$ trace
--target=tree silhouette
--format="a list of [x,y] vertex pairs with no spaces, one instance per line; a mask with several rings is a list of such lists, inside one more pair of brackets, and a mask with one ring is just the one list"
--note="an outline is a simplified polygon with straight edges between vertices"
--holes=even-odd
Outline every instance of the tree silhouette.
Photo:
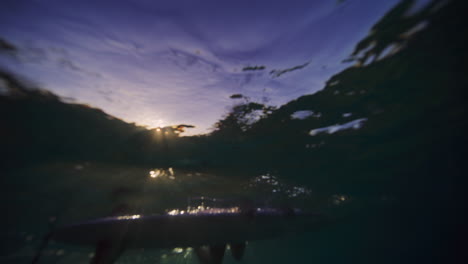
[[418,30],[423,27],[425,20],[429,19],[431,14],[439,3],[437,0],[433,0],[422,9],[413,14],[409,14],[416,1],[414,0],[403,0],[393,8],[372,27],[369,35],[358,43],[350,57],[343,62],[357,61],[358,65],[362,65],[372,58],[371,62],[373,62],[380,58],[383,52],[388,48],[393,49],[388,53],[393,53],[404,47],[408,36],[413,31]]

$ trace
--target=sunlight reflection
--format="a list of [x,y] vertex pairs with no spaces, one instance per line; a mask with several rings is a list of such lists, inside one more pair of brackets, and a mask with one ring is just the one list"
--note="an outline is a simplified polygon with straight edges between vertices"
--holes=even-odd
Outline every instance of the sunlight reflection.
[[140,215],[126,215],[122,216],[118,216],[117,219],[122,220],[137,219],[138,219],[142,216]]
[[159,176],[160,174],[160,170],[153,170],[149,172],[151,178],[155,178]]
[[170,258],[174,257],[181,257],[185,259],[190,258],[193,251],[193,248],[189,247],[187,248],[183,248],[177,247],[179,248],[173,248],[171,252],[164,254],[161,255],[161,263],[172,263],[173,259]]
[[349,200],[349,197],[345,195],[339,194],[337,194],[332,196],[332,203],[336,205],[339,205]]
[[168,211],[167,212],[168,215],[181,215],[186,214],[190,215],[201,214],[231,214],[238,213],[240,212],[240,208],[236,206],[237,207],[219,208],[212,208],[203,206],[199,206],[195,208],[190,208],[190,207],[185,211],[183,210],[175,209]]
[[154,169],[149,171],[149,175],[151,178],[166,177],[166,175],[169,179],[174,180],[175,178],[175,173],[172,167],[171,167],[167,169]]
[[174,253],[179,254],[183,252],[184,250],[184,248],[175,248],[171,251]]
[[301,186],[296,186],[288,184],[283,182],[276,176],[266,173],[268,174],[261,175],[251,179],[248,185],[250,188],[254,188],[258,190],[262,190],[273,193],[287,196],[291,198],[294,198],[302,196],[307,196],[311,194],[311,192],[308,188]]

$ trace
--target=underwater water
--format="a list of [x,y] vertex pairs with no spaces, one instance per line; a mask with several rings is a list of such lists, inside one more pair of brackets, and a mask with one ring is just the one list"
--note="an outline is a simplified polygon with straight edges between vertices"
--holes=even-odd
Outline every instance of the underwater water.
[[[117,105],[130,105],[127,117],[119,116],[119,107],[106,109],[106,102],[93,99],[92,89],[61,90],[34,83],[36,76],[42,83],[57,87],[70,80],[79,87],[92,83],[78,83],[99,67],[83,68],[87,61],[80,61],[80,68],[64,61],[59,66],[81,72],[78,79],[68,79],[67,72],[48,80],[41,71],[50,66],[37,49],[16,46],[9,38],[20,39],[13,29],[0,27],[0,122],[1,232],[0,263],[32,263],[35,256],[41,252],[39,263],[90,263],[95,249],[52,241],[41,247],[47,233],[59,226],[112,215],[151,215],[196,208],[241,206],[248,204],[257,207],[299,208],[329,216],[330,221],[311,230],[269,240],[249,241],[243,259],[238,262],[227,252],[223,263],[466,263],[466,227],[464,186],[467,120],[466,103],[468,44],[462,30],[468,24],[463,14],[463,1],[420,1],[402,0],[384,8],[384,12],[373,20],[363,35],[351,42],[343,32],[343,39],[330,39],[324,44],[340,50],[340,65],[320,65],[333,57],[318,57],[327,48],[319,45],[314,56],[295,54],[303,61],[283,67],[262,57],[235,71],[226,70],[229,58],[231,41],[214,27],[207,34],[215,58],[201,56],[210,51],[202,50],[191,58],[177,48],[161,55],[184,69],[187,79],[179,82],[169,66],[161,64],[154,67],[167,67],[167,79],[151,92],[164,98],[153,104],[144,101],[144,90],[126,90],[117,87],[110,93],[99,91]],[[199,263],[192,248],[151,249],[145,247],[126,251],[115,263]],[[151,106],[166,111],[187,113],[166,118],[175,123],[159,125],[159,121],[143,126],[132,118]],[[180,96],[182,104],[171,108],[164,103],[178,104],[163,91],[174,89],[166,83],[175,83],[180,86],[192,83],[195,91]],[[288,36],[283,42],[270,40],[286,50],[279,61],[286,61],[290,50],[305,48],[298,44],[289,49],[289,39],[301,40],[303,31],[277,29]],[[202,128],[218,110],[227,108],[227,113],[216,117],[209,133],[191,134],[192,124]],[[258,53],[273,57],[274,50],[239,52],[231,61],[246,61]],[[337,8],[376,11],[349,0],[333,2]],[[121,57],[93,42],[87,49],[94,49],[97,55],[110,53],[117,65]],[[325,78],[322,86],[315,90],[301,89],[314,83],[315,79]],[[143,82],[153,82],[140,72],[132,72],[132,76]],[[317,6],[316,17],[329,14],[327,7]],[[71,100],[68,96],[81,96],[79,102],[90,99],[90,106]],[[112,70],[119,76],[121,68],[109,68],[102,76],[109,77]],[[21,11],[21,5],[11,4],[10,14]],[[220,34],[219,43],[209,38],[216,32]],[[193,108],[187,98],[201,101]],[[168,7],[164,12],[172,14],[178,8]],[[150,66],[140,59],[142,69]],[[16,24],[18,32],[27,26]],[[199,82],[208,80],[210,85],[202,86]],[[137,59],[142,54],[128,52]],[[177,18],[185,22],[183,13]]]

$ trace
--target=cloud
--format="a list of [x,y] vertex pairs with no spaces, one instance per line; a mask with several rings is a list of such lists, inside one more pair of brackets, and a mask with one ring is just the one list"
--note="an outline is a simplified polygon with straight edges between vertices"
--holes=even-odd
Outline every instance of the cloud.
[[171,49],[168,53],[166,58],[171,61],[181,69],[184,71],[201,71],[210,72],[214,73],[223,70],[221,65],[203,58],[200,56],[176,49]]
[[63,58],[58,58],[57,61],[58,66],[68,70],[76,72],[85,74],[90,75],[94,77],[102,77],[102,75],[96,72],[93,72],[85,69],[77,65],[69,59]]

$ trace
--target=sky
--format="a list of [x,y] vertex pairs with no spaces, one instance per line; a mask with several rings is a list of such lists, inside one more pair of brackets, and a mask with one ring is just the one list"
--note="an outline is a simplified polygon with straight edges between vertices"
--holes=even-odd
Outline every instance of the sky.
[[[130,1],[66,0],[3,0],[0,5],[0,36],[20,48],[19,57],[0,56],[0,65],[71,101],[97,107],[118,118],[151,128],[170,125],[191,124],[197,127],[186,132],[190,134],[208,133],[215,122],[223,117],[238,100],[228,98],[233,94],[243,94],[251,100],[278,106],[306,94],[311,94],[323,88],[329,78],[350,65],[341,62],[353,52],[356,43],[366,36],[373,24],[398,1],[394,0],[379,1],[371,0],[243,1],[195,0],[173,1],[136,0]],[[272,70],[283,70],[304,64],[303,68],[280,75],[270,74]],[[243,71],[243,67],[264,65],[264,70]]]

